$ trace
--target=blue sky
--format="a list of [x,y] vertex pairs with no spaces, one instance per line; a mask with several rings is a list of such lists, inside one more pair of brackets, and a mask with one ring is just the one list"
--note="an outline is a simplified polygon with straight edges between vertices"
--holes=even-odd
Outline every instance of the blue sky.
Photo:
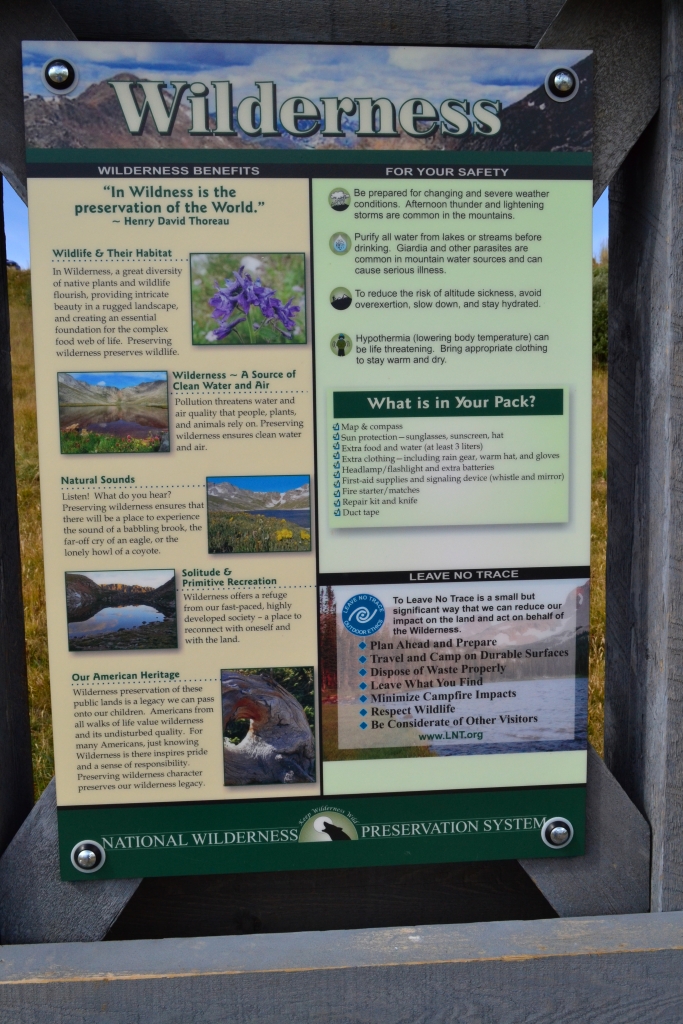
[[[5,225],[8,258],[17,262],[23,269],[30,265],[29,254],[27,210],[22,200],[18,197],[9,184],[4,181],[4,203]],[[608,190],[606,190],[598,201],[593,210],[593,255],[598,258],[602,247],[608,241]]]
[[601,249],[607,245],[609,235],[608,218],[608,195],[609,189],[605,190],[593,209],[593,253],[595,258],[599,259]]
[[207,478],[207,482],[214,484],[229,483],[236,487],[243,489],[261,493],[270,492],[283,492],[308,485],[310,480],[309,476],[249,476],[243,477],[227,476]]
[[6,242],[7,246],[7,258],[16,262],[23,268],[27,268],[30,264],[28,230],[28,219],[27,208],[23,202],[17,195],[7,181],[3,181],[3,192]]
[[166,371],[140,373],[131,371],[129,372],[110,373],[94,372],[71,372],[71,376],[77,380],[93,385],[101,385],[111,387],[122,388],[136,386],[143,383],[167,379]]

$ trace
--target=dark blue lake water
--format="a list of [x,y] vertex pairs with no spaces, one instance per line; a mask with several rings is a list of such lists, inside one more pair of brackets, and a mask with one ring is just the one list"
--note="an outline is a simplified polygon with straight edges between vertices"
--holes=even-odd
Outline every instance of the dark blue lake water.
[[310,509],[270,509],[266,510],[255,510],[251,514],[281,519],[285,519],[293,523],[301,528],[310,529],[311,517]]
[[165,616],[151,606],[141,605],[127,605],[120,607],[104,607],[89,619],[79,622],[69,623],[68,630],[70,639],[84,638],[126,629],[133,629],[145,623],[164,621]]

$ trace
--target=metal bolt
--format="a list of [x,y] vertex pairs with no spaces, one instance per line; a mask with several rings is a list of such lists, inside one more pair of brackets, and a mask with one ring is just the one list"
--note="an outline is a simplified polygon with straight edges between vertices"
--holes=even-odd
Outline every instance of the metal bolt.
[[552,84],[557,93],[564,95],[572,91],[575,85],[575,82],[571,74],[565,70],[559,70],[553,75]]
[[541,829],[541,838],[544,844],[552,849],[557,849],[566,847],[570,844],[574,837],[574,830],[572,825],[568,819],[558,815],[546,819]]
[[92,840],[83,840],[75,845],[71,852],[70,858],[73,866],[79,871],[89,874],[100,870],[106,860],[106,852],[99,842]]
[[554,845],[559,846],[566,844],[569,838],[569,831],[564,825],[557,825],[550,831],[549,838]]
[[64,83],[69,78],[70,70],[63,62],[55,62],[49,66],[46,73],[48,78],[54,85],[58,86]]
[[91,850],[85,849],[80,851],[76,858],[79,866],[85,869],[91,869],[95,867],[97,859],[96,854]]

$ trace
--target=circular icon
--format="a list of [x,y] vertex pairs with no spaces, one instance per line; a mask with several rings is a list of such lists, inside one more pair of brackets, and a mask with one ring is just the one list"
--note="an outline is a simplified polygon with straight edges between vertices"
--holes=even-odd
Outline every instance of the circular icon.
[[330,238],[330,248],[335,254],[342,255],[350,251],[352,246],[350,237],[346,234],[341,232],[334,235]]
[[340,212],[347,210],[350,204],[350,193],[341,187],[331,191],[328,197],[329,203],[333,210]]
[[340,311],[345,310],[352,304],[352,295],[349,289],[340,286],[334,289],[330,294],[330,302],[333,308]]
[[381,601],[373,595],[365,593],[355,595],[347,601],[342,610],[342,623],[347,630],[357,636],[369,636],[377,632],[385,622],[385,610]]
[[77,74],[76,70],[70,62],[62,59],[52,59],[45,64],[43,68],[43,81],[50,91],[60,94],[66,93],[75,87],[77,83]]
[[85,840],[76,844],[72,850],[70,857],[72,865],[79,871],[83,873],[90,874],[100,869],[103,865],[106,859],[106,854],[104,848],[97,842],[93,840]]
[[340,813],[332,811],[325,811],[324,813],[311,817],[301,829],[298,842],[325,842],[334,841],[357,840],[358,836],[357,830],[349,818]]
[[556,102],[567,102],[575,97],[579,88],[579,79],[574,70],[570,68],[560,67],[549,72],[545,80],[545,89],[549,97]]
[[574,834],[574,830],[572,825],[569,820],[563,817],[554,817],[546,820],[541,830],[541,837],[545,845],[553,849],[560,849],[569,845],[573,838]]
[[339,357],[345,357],[351,352],[353,345],[352,340],[347,334],[339,333],[333,336],[330,343],[330,347],[333,353]]

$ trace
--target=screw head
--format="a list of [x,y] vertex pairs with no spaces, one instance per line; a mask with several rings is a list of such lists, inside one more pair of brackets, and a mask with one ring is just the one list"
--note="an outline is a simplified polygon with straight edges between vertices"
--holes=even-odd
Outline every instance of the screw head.
[[553,845],[560,846],[565,845],[569,838],[569,830],[563,825],[558,825],[550,830],[549,838]]
[[546,819],[541,831],[541,838],[544,844],[552,849],[562,849],[570,844],[574,836],[574,830],[572,824],[564,817],[556,816]]
[[62,93],[70,91],[75,85],[77,81],[77,75],[76,70],[72,64],[66,60],[60,58],[48,61],[43,69],[43,76],[45,84],[51,92]]
[[99,842],[92,840],[85,840],[76,844],[72,850],[70,858],[74,868],[83,873],[91,874],[99,870],[103,865],[106,859],[106,852]]
[[560,94],[565,95],[573,89],[575,84],[572,76],[566,70],[558,70],[551,79],[554,89]]
[[63,62],[57,61],[48,66],[48,68],[46,72],[47,76],[53,85],[60,86],[68,79],[70,70]]
[[579,80],[577,75],[573,69],[564,67],[560,67],[554,69],[547,74],[545,81],[545,89],[548,96],[553,100],[557,102],[567,102],[575,97],[579,88]]

